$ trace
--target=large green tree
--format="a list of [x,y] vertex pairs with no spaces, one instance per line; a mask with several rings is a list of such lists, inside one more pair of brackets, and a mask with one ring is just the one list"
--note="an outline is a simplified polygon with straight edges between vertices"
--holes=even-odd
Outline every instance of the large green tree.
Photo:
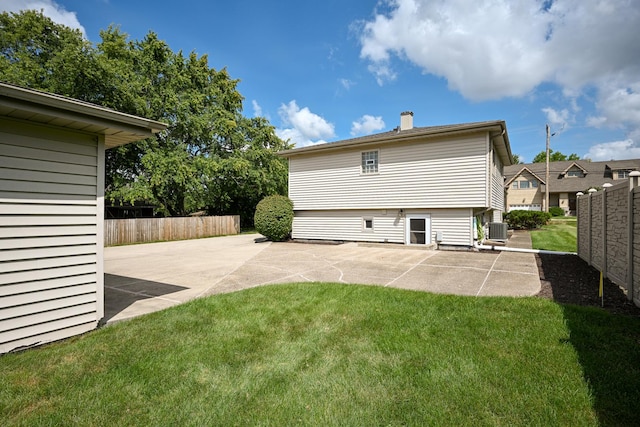
[[264,118],[246,118],[242,113],[243,98],[237,89],[238,81],[231,78],[226,69],[216,70],[208,66],[208,57],[174,51],[154,33],[150,32],[141,40],[130,40],[127,34],[112,26],[100,32],[101,41],[94,45],[83,39],[80,32],[55,23],[38,11],[25,11],[18,13],[0,13],[0,74],[2,80],[28,87],[52,92],[99,104],[126,113],[138,115],[165,122],[170,127],[153,138],[107,151],[106,163],[106,197],[117,202],[131,202],[143,200],[156,204],[166,215],[183,215],[202,210],[212,214],[240,213],[244,223],[251,222],[256,205],[264,196],[287,193],[287,163],[276,155],[277,151],[288,148],[287,144],[276,136],[274,127]]
[[[550,150],[549,157],[549,161],[553,161],[580,160],[579,155],[573,153],[566,155],[558,151]],[[546,151],[542,151],[536,155],[533,159],[532,163],[542,163],[546,162]]]

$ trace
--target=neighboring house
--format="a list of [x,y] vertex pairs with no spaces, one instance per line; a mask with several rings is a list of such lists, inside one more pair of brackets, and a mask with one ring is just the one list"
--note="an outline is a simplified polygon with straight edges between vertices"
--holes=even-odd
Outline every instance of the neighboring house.
[[401,114],[401,125],[393,131],[347,140],[293,149],[281,152],[289,161],[289,196],[295,205],[292,238],[348,241],[389,242],[411,245],[428,245],[472,247],[474,241],[474,217],[478,216],[483,222],[502,222],[502,213],[505,208],[503,181],[503,165],[511,165],[512,157],[505,121],[495,121],[428,127],[413,127],[413,113],[407,112]]
[[[592,162],[584,160],[571,161],[549,162],[549,207],[562,207],[567,215],[575,215],[576,205],[576,192],[586,193],[589,188],[602,188],[603,184],[608,183],[615,184],[628,178],[629,172],[640,169],[640,159],[598,162]],[[546,210],[545,203],[545,192],[546,162],[541,163],[521,164],[512,165],[505,167],[505,189],[507,193],[507,210]]]
[[165,128],[164,124],[60,96],[0,83],[0,353],[70,337],[96,328],[104,313],[103,234],[105,150],[148,137]]

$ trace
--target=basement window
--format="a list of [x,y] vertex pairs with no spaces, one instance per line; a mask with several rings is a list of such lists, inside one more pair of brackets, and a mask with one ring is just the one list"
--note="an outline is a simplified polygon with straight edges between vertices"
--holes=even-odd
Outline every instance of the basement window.
[[361,152],[361,172],[364,174],[370,174],[378,172],[378,150],[374,151]]
[[363,218],[363,230],[366,231],[372,232],[373,230],[373,218]]

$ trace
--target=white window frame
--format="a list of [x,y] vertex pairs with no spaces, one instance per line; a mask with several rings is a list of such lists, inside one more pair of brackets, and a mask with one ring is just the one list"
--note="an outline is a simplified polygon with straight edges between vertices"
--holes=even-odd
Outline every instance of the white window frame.
[[629,175],[630,171],[628,170],[617,170],[616,172],[617,178],[615,179],[625,179],[629,178]]
[[[430,214],[407,214],[405,218],[405,241],[406,245],[423,246],[430,245],[432,237],[431,234],[431,218]],[[425,219],[425,241],[424,245],[423,244],[411,243],[410,228],[411,219]]]
[[379,150],[361,151],[361,174],[365,175],[378,174],[379,172],[379,161],[380,155]]
[[538,181],[534,180],[532,180],[531,182],[530,180],[531,188],[538,188]]
[[[363,217],[362,220],[362,230],[365,232],[373,232],[374,230],[374,218],[372,217]],[[367,227],[367,222],[370,221],[371,225],[371,227]]]
[[520,189],[530,189],[530,185],[529,181],[520,181]]

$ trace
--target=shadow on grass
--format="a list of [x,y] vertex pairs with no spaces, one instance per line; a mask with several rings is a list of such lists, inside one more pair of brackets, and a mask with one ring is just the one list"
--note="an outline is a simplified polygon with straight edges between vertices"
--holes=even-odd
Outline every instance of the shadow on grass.
[[606,280],[604,284],[604,310],[601,306],[602,301],[598,296],[599,272],[576,256],[541,255],[538,258],[542,289],[540,296],[552,299],[562,305],[565,321],[570,334],[569,340],[576,352],[583,371],[584,377],[590,388],[593,398],[593,406],[601,425],[638,425],[640,397],[640,310],[628,301],[623,291],[616,285]]
[[188,288],[163,283],[110,274],[105,274],[105,287],[104,291],[105,303],[105,312],[100,324],[105,324],[114,317],[125,309],[133,304],[137,301],[174,293]]

